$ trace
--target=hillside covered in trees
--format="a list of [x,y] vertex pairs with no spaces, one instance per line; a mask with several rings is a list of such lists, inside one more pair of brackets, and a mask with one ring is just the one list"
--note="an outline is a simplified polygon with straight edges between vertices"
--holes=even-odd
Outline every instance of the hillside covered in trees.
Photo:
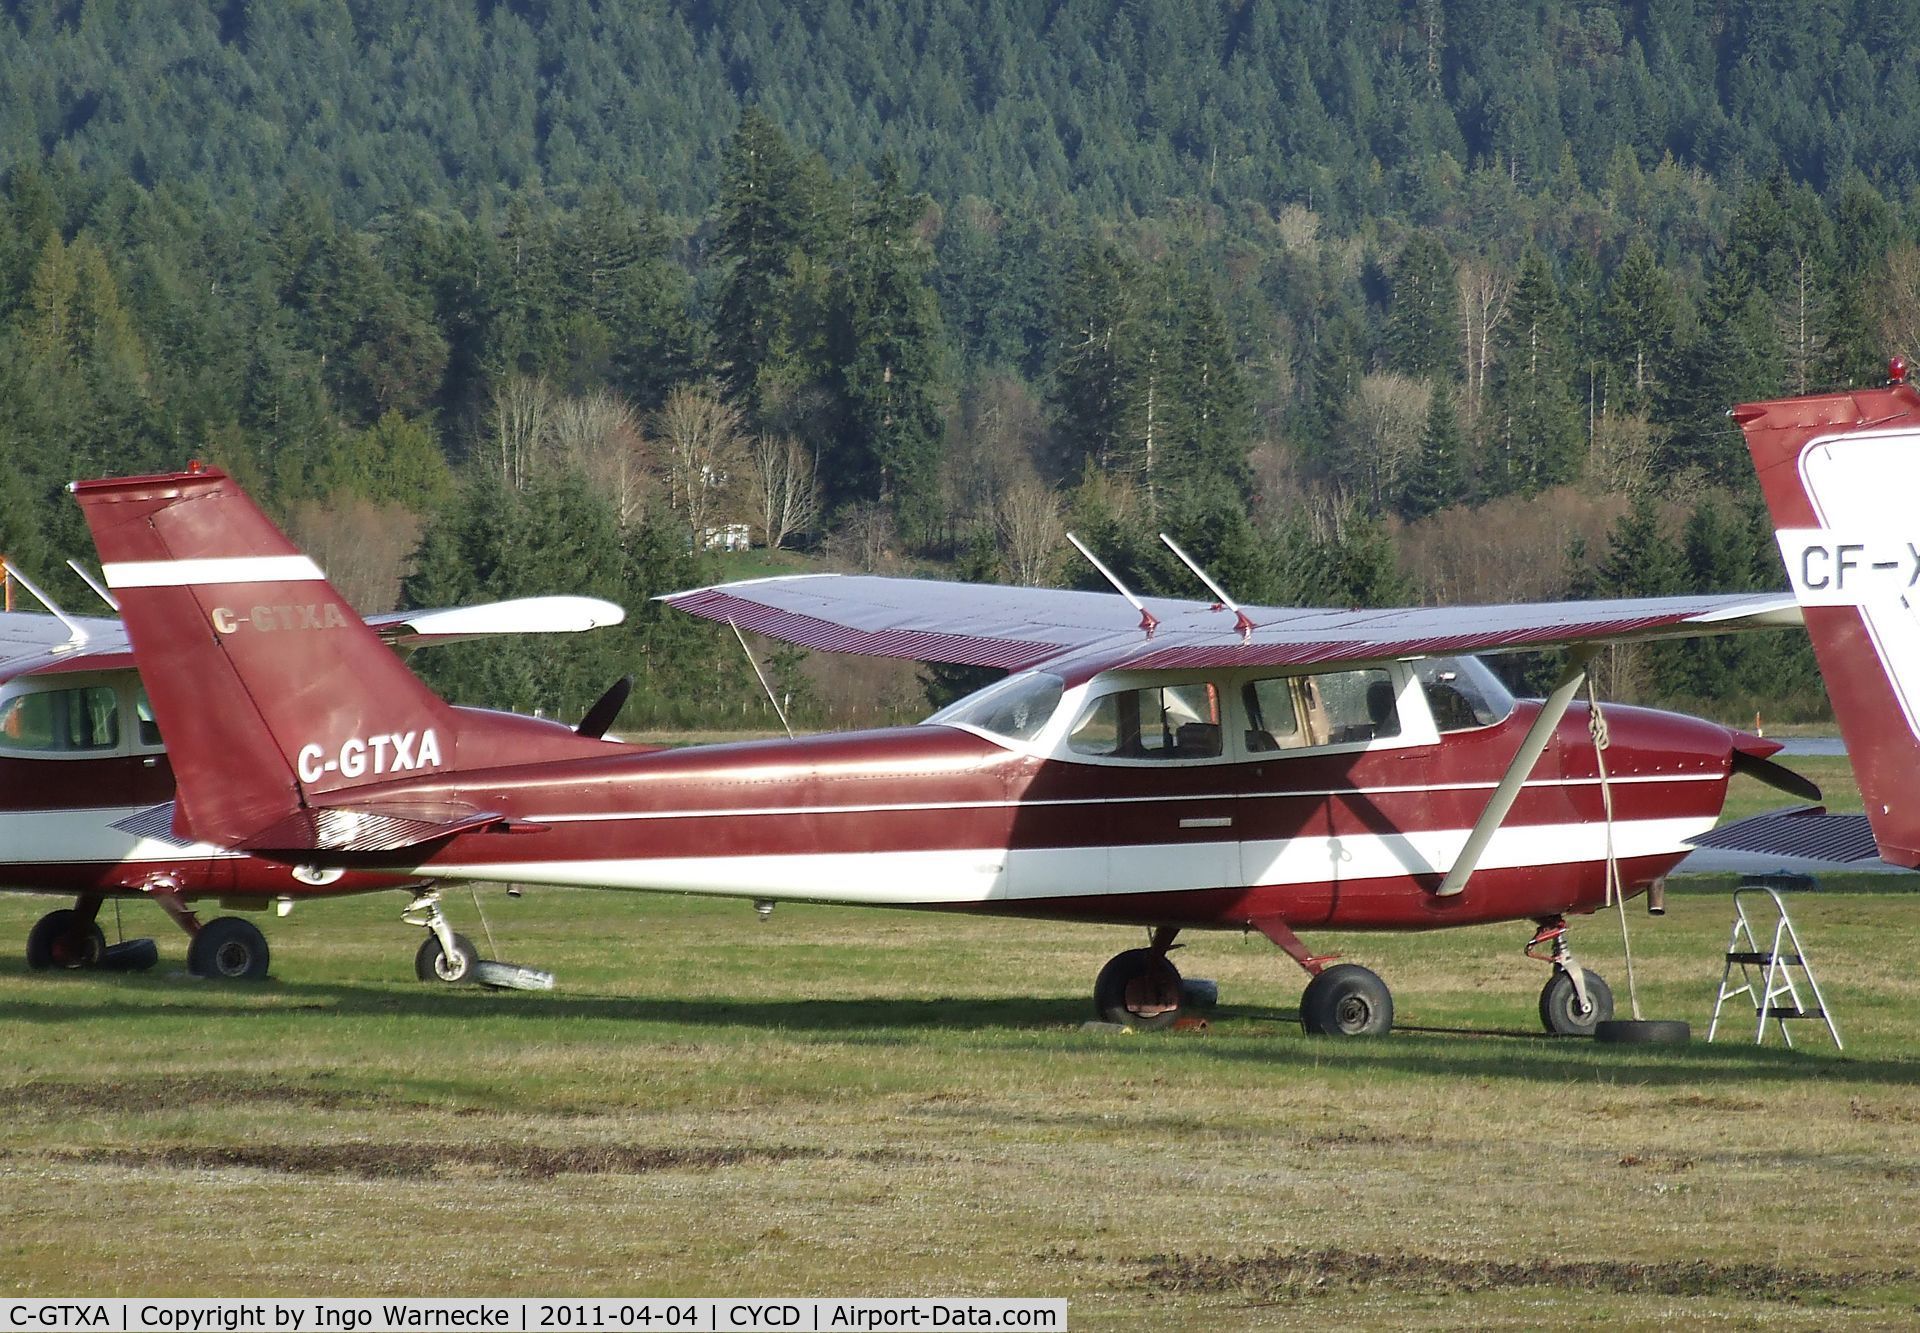
[[[576,711],[621,669],[643,670],[628,723],[714,717],[749,688],[744,668],[718,668],[708,631],[647,610],[647,596],[712,575],[708,546],[731,531],[851,567],[932,569],[1033,582],[1084,581],[1062,552],[1069,524],[1144,587],[1188,593],[1152,539],[1169,530],[1248,602],[1472,601],[1773,586],[1780,580],[1726,407],[1738,399],[1876,379],[1920,322],[1920,4],[1711,0],[1351,0],[948,0],[618,4],[299,0],[269,4],[0,0],[0,448],[0,552],[43,571],[87,545],[57,486],[72,477],[216,460],[247,480],[365,605],[566,589],[610,595],[638,612],[628,630],[548,671],[518,649],[447,658],[442,683],[493,702]],[[1638,697],[1817,707],[1809,657],[1784,641],[1621,655],[1612,685]]]

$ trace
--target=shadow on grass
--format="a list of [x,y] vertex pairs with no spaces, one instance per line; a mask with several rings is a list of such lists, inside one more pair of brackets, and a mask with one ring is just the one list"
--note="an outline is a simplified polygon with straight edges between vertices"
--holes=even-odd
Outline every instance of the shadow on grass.
[[680,1040],[688,1031],[827,1039],[854,1045],[903,1045],[929,1033],[978,1037],[1000,1050],[1081,1051],[1096,1049],[1130,1063],[1172,1058],[1399,1071],[1419,1076],[1696,1087],[1764,1078],[1794,1081],[1826,1079],[1909,1085],[1920,1081],[1920,1058],[1860,1058],[1816,1047],[1793,1050],[1725,1041],[1709,1046],[1700,1035],[1684,1046],[1606,1045],[1508,1029],[1427,1026],[1401,1028],[1385,1039],[1347,1040],[1306,1037],[1292,1009],[1226,1007],[1209,1015],[1209,1030],[1114,1037],[1081,1033],[1087,1005],[1057,998],[664,999],[352,984],[284,983],[244,986],[165,976],[124,977],[111,997],[91,986],[83,1003],[64,1002],[60,977],[50,978],[43,997],[0,1000],[0,1021],[44,1025],[97,1022],[296,1019],[307,1012],[334,1017],[417,1020],[426,1024],[623,1024],[662,1040]]

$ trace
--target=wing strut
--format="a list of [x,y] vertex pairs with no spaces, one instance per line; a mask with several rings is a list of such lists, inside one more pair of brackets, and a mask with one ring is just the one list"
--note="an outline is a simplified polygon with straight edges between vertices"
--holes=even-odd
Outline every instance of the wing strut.
[[1145,606],[1091,550],[1073,533],[1067,532],[1066,537],[1109,583],[1141,614],[1140,627],[1148,639],[1152,638],[1159,623],[1158,619]]
[[1167,534],[1163,532],[1158,537],[1217,598],[1216,609],[1232,610],[1236,615],[1235,628],[1240,634],[1243,642],[1248,641],[1252,632],[1257,626],[1246,614],[1243,608],[1230,597],[1216,581]]
[[1488,845],[1516,801],[1523,786],[1586,677],[1587,668],[1596,650],[1591,644],[1571,649],[1566,670],[1540,709],[1509,766],[1470,833],[1462,851],[1436,891],[1436,896],[1454,896],[1462,891]]

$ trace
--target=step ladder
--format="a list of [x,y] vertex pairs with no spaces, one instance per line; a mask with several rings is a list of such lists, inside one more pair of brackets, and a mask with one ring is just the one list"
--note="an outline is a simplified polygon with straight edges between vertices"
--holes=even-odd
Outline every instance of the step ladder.
[[[1723,975],[1707,1040],[1712,1042],[1726,1001],[1743,994],[1752,1003],[1756,1016],[1755,1043],[1763,1043],[1769,1018],[1775,1021],[1788,1048],[1793,1045],[1787,1019],[1823,1019],[1837,1050],[1844,1047],[1778,889],[1809,889],[1814,881],[1805,875],[1782,874],[1745,877],[1734,892],[1735,916],[1726,953]],[[1769,946],[1762,948],[1754,926],[1756,916],[1764,923],[1767,908],[1760,895],[1771,901],[1774,917]],[[1810,1008],[1802,997],[1802,982],[1813,1002]],[[1742,981],[1734,984],[1731,973],[1738,967]]]

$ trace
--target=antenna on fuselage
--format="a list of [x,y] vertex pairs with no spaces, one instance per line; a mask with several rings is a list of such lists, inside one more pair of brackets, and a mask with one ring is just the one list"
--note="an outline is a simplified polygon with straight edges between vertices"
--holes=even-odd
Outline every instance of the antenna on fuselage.
[[50,613],[69,630],[69,640],[58,651],[77,649],[88,642],[89,636],[85,628],[65,613],[45,592],[14,565],[7,564],[7,575],[24,588]]
[[1107,568],[1075,534],[1069,532],[1065,535],[1073,545],[1094,567],[1141,615],[1140,627],[1148,638],[1152,638],[1159,622],[1137,597]]
[[1163,532],[1158,537],[1216,597],[1216,609],[1232,610],[1235,615],[1235,628],[1246,643],[1256,626],[1238,603],[1234,601],[1206,571],[1194,560],[1167,534]]
[[66,563],[117,615],[120,611],[119,602],[89,570],[76,560],[69,558]]

